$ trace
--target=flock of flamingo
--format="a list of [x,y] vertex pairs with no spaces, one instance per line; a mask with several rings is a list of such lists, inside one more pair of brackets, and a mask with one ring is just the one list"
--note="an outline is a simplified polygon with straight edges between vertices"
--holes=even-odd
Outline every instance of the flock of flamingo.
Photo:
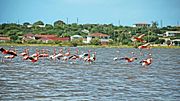
[[59,49],[59,53],[56,53],[56,48],[54,48],[54,52],[51,56],[48,51],[48,50],[43,49],[41,50],[36,49],[36,52],[35,53],[30,55],[29,48],[24,49],[24,51],[18,54],[17,53],[16,51],[11,49],[12,50],[3,49],[5,48],[0,48],[0,52],[1,50],[2,54],[5,54],[5,56],[3,56],[2,61],[3,63],[4,58],[7,59],[11,59],[11,60],[13,59],[17,56],[21,56],[22,58],[22,60],[29,60],[34,63],[35,62],[39,62],[37,61],[41,58],[47,58],[51,60],[57,60],[55,59],[60,60],[65,62],[67,61],[71,61],[71,63],[75,63],[77,60],[81,60],[85,62],[91,63],[95,61],[96,59],[96,52],[95,52],[91,54],[91,53],[90,49],[87,53],[78,54],[78,49],[76,49],[76,53],[75,54],[71,54],[70,49],[70,48],[66,51],[68,52],[63,53],[63,49],[61,48]]
[[[2,47],[0,49],[1,53],[5,55],[4,57],[3,55],[2,61],[3,63],[4,58],[7,59],[13,59],[17,56],[23,57],[22,58],[22,60],[29,60],[34,63],[34,62],[38,62],[39,58],[47,58],[51,60],[57,60],[66,62],[67,61],[71,61],[73,63],[78,60],[78,61],[80,60],[85,62],[92,63],[96,61],[96,52],[91,53],[90,49],[87,53],[78,54],[78,50],[77,48],[74,54],[71,54],[70,49],[70,48],[64,53],[62,48],[59,49],[59,53],[56,53],[56,49],[54,47],[54,51],[52,55],[51,55],[47,52],[49,51],[44,49],[40,50],[36,49],[36,50],[34,54],[28,54],[30,53],[28,48],[24,49],[24,51],[18,54],[16,50],[11,49],[7,50]],[[134,36],[130,39],[134,42],[136,42],[136,41],[144,43],[143,45],[139,46],[138,45],[138,49],[142,50],[143,49],[150,49],[150,44],[143,40],[143,37],[146,35],[144,34],[141,35],[135,38]],[[116,57],[113,59],[114,61],[121,60],[126,60],[129,64],[129,62],[133,62],[138,59],[137,58],[136,56],[130,57],[124,56],[126,57]],[[152,62],[152,57],[150,52],[145,60],[144,58],[142,61],[139,62],[143,65],[141,66],[147,66],[151,64]],[[134,54],[134,52],[131,53]]]
[[[138,48],[140,51],[144,49],[150,50],[151,49],[150,44],[151,43],[149,43],[144,40],[143,41],[143,37],[146,35],[144,34],[141,35],[137,37],[134,36],[130,39],[135,43],[136,42],[140,42],[144,44],[139,46],[138,47]],[[130,57],[124,56],[126,57],[116,57],[113,59],[114,61],[121,60],[126,60],[129,64],[129,62],[133,62],[138,59],[137,56]],[[143,66],[147,66],[151,64],[152,62],[152,54],[150,53],[149,52],[147,58],[140,61],[140,62],[142,65]],[[132,52],[130,52],[134,55],[136,53]],[[143,54],[141,53],[140,53],[141,55]]]

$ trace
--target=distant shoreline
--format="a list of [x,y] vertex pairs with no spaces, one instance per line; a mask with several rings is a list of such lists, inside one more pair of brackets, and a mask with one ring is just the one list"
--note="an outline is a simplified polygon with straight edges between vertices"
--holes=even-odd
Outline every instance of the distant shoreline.
[[[72,47],[74,46],[62,45],[63,46],[56,44],[24,44],[10,43],[0,43],[1,48],[3,46],[43,46],[58,47]],[[120,46],[114,45],[101,45],[103,46],[99,45],[95,46],[97,45],[81,45],[83,46],[76,46],[79,47],[96,48],[135,48],[133,46],[123,45],[118,45]],[[152,46],[152,48],[180,48],[180,46]]]

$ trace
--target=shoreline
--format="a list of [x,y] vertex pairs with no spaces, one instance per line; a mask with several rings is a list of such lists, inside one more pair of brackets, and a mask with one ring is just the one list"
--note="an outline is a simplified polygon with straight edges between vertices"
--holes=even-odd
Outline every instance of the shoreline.
[[[62,45],[63,46],[56,44],[24,44],[10,43],[0,43],[0,46],[33,46],[31,47],[36,46],[41,46],[56,47],[72,47],[74,46]],[[82,47],[87,48],[85,47],[90,48],[134,48],[134,46],[122,45],[116,46],[118,45],[101,45],[103,46],[97,45],[98,46],[94,45],[83,45],[81,46],[75,46],[78,47]],[[150,46],[153,48],[180,48],[180,46]]]

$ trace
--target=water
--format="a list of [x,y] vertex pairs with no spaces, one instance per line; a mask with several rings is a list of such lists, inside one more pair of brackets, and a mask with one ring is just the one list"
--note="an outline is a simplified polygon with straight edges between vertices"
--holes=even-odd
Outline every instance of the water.
[[[132,101],[177,101],[180,99],[180,58],[180,49],[152,49],[151,51],[153,59],[153,63],[147,67],[142,67],[139,62],[144,56],[139,56],[138,60],[132,63],[127,63],[123,61],[118,61],[116,62],[112,60],[116,56],[129,56],[131,51],[138,52],[140,51],[134,49],[128,48],[120,48],[122,49],[114,48],[79,48],[80,52],[84,51],[86,53],[89,49],[92,52],[97,51],[97,60],[94,64],[83,63],[83,62],[74,64],[58,62],[59,61],[52,61],[45,59],[41,59],[38,63],[33,63],[26,61],[22,61],[21,57],[17,57],[11,61],[6,61],[6,63],[1,62],[0,67],[0,100],[4,101],[9,100],[15,100],[19,101],[23,100],[30,101],[38,100],[47,101],[57,101],[62,100],[69,101],[119,101],[123,100]],[[30,47],[31,52],[35,51],[36,48],[45,48],[53,51],[53,47]],[[21,51],[27,47],[17,47],[18,51]],[[71,48],[72,53],[76,48]],[[147,51],[142,51],[145,53]]]

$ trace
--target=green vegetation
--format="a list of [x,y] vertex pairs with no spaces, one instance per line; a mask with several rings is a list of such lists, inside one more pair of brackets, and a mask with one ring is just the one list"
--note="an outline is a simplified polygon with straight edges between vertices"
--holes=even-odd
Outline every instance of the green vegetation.
[[[30,24],[29,22],[25,22],[21,25],[22,24],[8,23],[0,24],[0,36],[9,36],[11,40],[7,42],[10,43],[17,43],[21,44],[22,37],[23,35],[28,33],[37,34],[54,34],[60,37],[71,36],[76,34],[85,37],[90,33],[94,33],[97,32],[106,34],[110,35],[112,40],[111,40],[109,44],[113,46],[123,45],[127,45],[132,46],[133,44],[131,40],[130,40],[132,36],[137,36],[141,34],[147,34],[144,38],[146,41],[154,43],[159,44],[163,43],[165,41],[163,39],[159,39],[159,35],[158,37],[157,34],[161,34],[171,30],[174,31],[180,31],[180,27],[173,27],[169,26],[161,28],[157,28],[158,23],[156,22],[152,22],[152,26],[150,27],[139,27],[119,26],[115,26],[112,24],[78,24],[74,23],[70,24],[67,24],[60,20],[53,22],[53,25],[49,24],[45,24],[44,22],[40,21],[34,22],[36,23]],[[75,46],[84,45],[81,40],[74,40],[70,42],[49,42],[49,44],[57,44],[61,46],[64,45]],[[46,44],[41,41],[35,40],[31,40],[26,43],[22,43],[25,44]],[[90,44],[93,45],[100,45],[99,39],[93,39]]]

